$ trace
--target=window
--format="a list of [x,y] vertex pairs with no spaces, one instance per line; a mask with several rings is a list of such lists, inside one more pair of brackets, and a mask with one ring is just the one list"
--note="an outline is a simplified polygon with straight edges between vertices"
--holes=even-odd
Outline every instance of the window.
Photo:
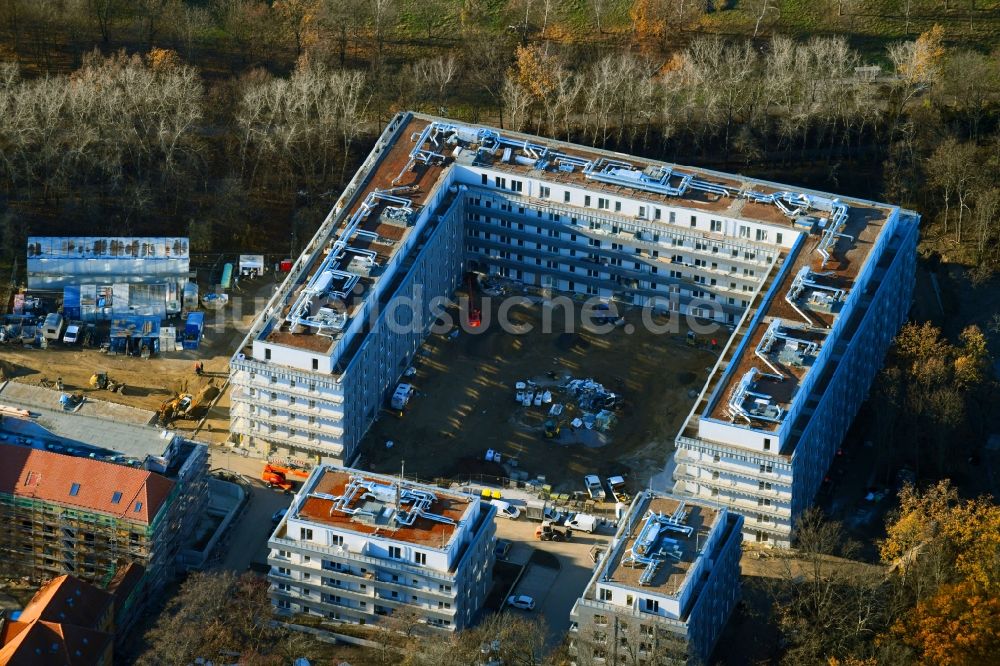
[[764,438],[763,441],[763,448],[766,452],[767,451],[771,449],[771,442],[770,438]]
[[571,193],[567,190],[568,191],[564,191],[564,202],[566,203],[570,203],[571,197]]
[[511,180],[511,187],[512,191],[517,192],[523,192],[523,182],[518,180]]
[[613,597],[613,593],[611,589],[601,588],[600,591],[600,601],[611,601]]
[[654,219],[656,220],[660,220],[661,218],[661,209],[657,208],[654,208]]
[[313,358],[312,361],[312,368],[314,371],[319,369],[319,361],[317,358]]
[[546,186],[540,186],[539,194],[541,198],[550,198],[550,188]]
[[690,218],[690,226],[692,227],[696,227],[697,220],[697,216],[693,215]]
[[739,230],[739,237],[750,239],[750,228],[745,225],[740,225]]
[[615,204],[615,212],[621,212],[622,206],[620,201],[616,201]]
[[135,503],[134,512],[136,513],[140,513],[143,505],[142,502],[137,502]]
[[776,243],[780,245],[781,243],[782,245],[783,238],[783,234],[781,233],[776,233]]
[[69,495],[74,497],[78,495],[80,488],[80,484],[78,483],[73,483],[70,488]]
[[760,464],[760,472],[763,473],[773,473],[773,466],[770,464]]
[[756,241],[767,241],[767,231],[762,229],[756,229]]
[[312,540],[313,536],[313,532],[312,529],[306,528],[301,528],[300,535],[300,540]]
[[389,550],[389,557],[395,559],[401,559],[401,548],[396,546],[390,546],[388,550]]
[[488,178],[487,174],[483,173],[481,177],[482,179],[482,185],[484,185],[484,186],[488,184]]
[[271,358],[271,350],[269,349],[265,349],[265,360],[270,360]]
[[595,625],[606,626],[608,622],[607,616],[599,615],[593,615],[593,621]]
[[659,605],[657,600],[651,599],[644,599],[644,610],[647,612],[658,613],[659,609]]
[[645,219],[646,215],[646,207],[644,206],[639,206],[639,210],[638,217],[644,219]]
[[122,498],[122,493],[117,491],[113,493],[112,500],[111,499],[112,504],[119,504]]
[[590,206],[591,204],[591,196],[589,195],[585,195],[584,200],[584,205],[586,206]]
[[710,220],[710,230],[713,232],[722,232],[722,220]]
[[414,555],[414,559],[417,565],[426,565],[426,554],[424,553],[416,552]]

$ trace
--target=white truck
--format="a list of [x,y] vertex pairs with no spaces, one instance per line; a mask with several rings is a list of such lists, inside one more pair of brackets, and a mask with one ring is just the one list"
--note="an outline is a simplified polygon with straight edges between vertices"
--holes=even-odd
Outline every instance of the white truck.
[[585,475],[584,480],[585,486],[588,493],[592,499],[603,500],[605,496],[605,492],[600,479],[597,475]]
[[415,390],[411,384],[401,383],[396,388],[391,399],[391,406],[393,410],[401,413],[406,407]]
[[43,325],[43,329],[42,333],[44,338],[51,341],[59,341],[62,337],[65,327],[65,322],[61,314],[55,313],[51,313],[46,316]]
[[564,522],[564,525],[573,529],[593,534],[600,523],[600,519],[590,514],[577,513],[573,515]]

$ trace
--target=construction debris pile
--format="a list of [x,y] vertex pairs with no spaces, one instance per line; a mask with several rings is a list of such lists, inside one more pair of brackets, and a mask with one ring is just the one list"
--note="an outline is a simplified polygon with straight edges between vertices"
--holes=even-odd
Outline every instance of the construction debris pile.
[[562,426],[568,423],[574,430],[582,428],[606,433],[614,426],[617,420],[614,410],[620,405],[621,399],[619,395],[606,389],[602,384],[591,378],[579,379],[568,377],[560,384],[553,374],[549,374],[552,382],[524,380],[515,382],[515,402],[525,407],[539,407],[548,406],[547,419],[543,425],[546,438],[557,438],[561,432]]

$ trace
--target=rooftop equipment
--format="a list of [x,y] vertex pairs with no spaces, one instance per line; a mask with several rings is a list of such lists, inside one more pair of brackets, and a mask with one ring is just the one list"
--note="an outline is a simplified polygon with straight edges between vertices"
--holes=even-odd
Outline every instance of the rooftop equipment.
[[[348,315],[330,301],[346,301],[354,290],[362,275],[367,276],[376,264],[377,253],[367,249],[350,246],[351,240],[359,236],[374,240],[379,236],[372,232],[357,228],[380,203],[393,204],[384,208],[383,216],[406,226],[413,212],[410,199],[393,194],[403,188],[389,190],[373,190],[367,196],[331,243],[327,254],[319,268],[297,296],[285,320],[292,325],[307,327],[315,330],[317,334],[330,336],[346,327]],[[345,263],[345,257],[348,253],[352,256]],[[341,266],[346,263],[347,270],[342,270]]]
[[[631,567],[646,566],[638,582],[643,586],[651,585],[658,570],[670,559],[679,560],[683,559],[683,549],[681,541],[665,536],[669,532],[689,537],[694,533],[694,528],[686,524],[687,513],[685,503],[681,502],[671,516],[660,512],[648,511],[645,517],[645,522],[636,537],[631,548],[626,552],[621,561],[622,565]],[[605,571],[605,581],[608,575]]]
[[809,325],[815,325],[812,320],[795,302],[807,288],[814,289],[814,293],[810,300],[818,303],[815,293],[816,289],[827,294],[822,300],[826,301],[825,305],[831,308],[835,304],[843,300],[847,292],[843,289],[819,283],[816,279],[834,274],[831,272],[813,273],[808,266],[803,266],[797,273],[785,295],[785,299]]
[[310,496],[331,501],[330,516],[337,512],[353,517],[363,522],[371,522],[386,514],[386,504],[394,507],[389,516],[389,520],[396,528],[412,526],[419,517],[443,524],[456,525],[456,520],[434,513],[429,510],[437,500],[437,495],[428,491],[405,486],[400,482],[385,482],[366,478],[359,475],[352,475],[340,496],[321,493],[310,493]]
[[779,318],[775,318],[769,325],[755,351],[756,355],[778,376],[784,377],[784,373],[766,356],[771,350],[775,342],[782,340],[792,345],[800,358],[816,353],[820,347],[818,343],[798,338],[782,330],[783,321]]
[[[785,411],[779,406],[772,403],[772,396],[759,391],[757,385],[758,378],[769,378],[780,382],[784,379],[783,375],[763,373],[756,368],[751,368],[741,379],[738,384],[734,387],[727,405],[729,415],[733,418],[743,418],[749,425],[754,420],[779,423],[784,419]],[[747,399],[752,400],[751,405],[747,407]]]

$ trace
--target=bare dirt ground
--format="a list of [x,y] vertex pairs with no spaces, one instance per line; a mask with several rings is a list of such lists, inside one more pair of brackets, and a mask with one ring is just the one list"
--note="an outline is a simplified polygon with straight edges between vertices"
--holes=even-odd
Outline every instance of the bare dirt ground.
[[[221,388],[227,380],[229,358],[251,324],[253,317],[273,290],[273,279],[266,277],[255,281],[242,283],[243,291],[232,296],[230,305],[219,313],[207,312],[203,340],[198,351],[168,352],[146,359],[102,353],[98,350],[64,346],[58,343],[45,350],[9,345],[0,346],[0,370],[7,379],[32,384],[54,385],[57,378],[62,378],[65,389],[98,399],[150,410],[158,410],[163,402],[182,392],[195,394],[210,382]],[[201,441],[222,442],[228,437],[229,419],[229,393],[228,388],[209,413],[198,434]],[[127,386],[122,394],[90,388],[89,379],[96,372],[107,372],[109,377]],[[200,423],[192,420],[177,420],[170,426],[180,431],[193,432]],[[200,377],[194,373],[195,361],[203,362],[204,375]]]
[[[487,448],[500,451],[504,460],[516,457],[518,467],[532,476],[543,475],[560,493],[582,489],[581,477],[586,474],[628,473],[633,488],[644,487],[650,476],[662,469],[676,433],[694,402],[688,392],[700,390],[717,352],[685,344],[686,327],[682,320],[676,333],[654,333],[643,327],[638,309],[625,313],[628,324],[605,334],[591,332],[567,333],[563,316],[556,316],[552,333],[541,331],[541,306],[514,306],[510,319],[534,326],[530,333],[515,336],[494,325],[484,325],[481,333],[462,333],[455,339],[432,333],[417,357],[417,374],[411,380],[418,390],[402,419],[385,410],[369,431],[363,446],[364,463],[379,472],[398,473],[404,460],[406,474],[428,479],[503,474],[498,464],[483,461]],[[523,407],[514,402],[514,383],[529,378],[543,385],[553,385],[553,402],[563,402],[567,397],[554,388],[568,374],[575,378],[592,378],[625,398],[616,424],[608,433],[609,442],[597,448],[593,432],[585,432],[589,444],[557,443],[544,437],[543,425],[550,405]],[[569,425],[563,425],[563,438],[568,439]],[[394,441],[391,450],[385,447],[386,440]],[[729,332],[719,331],[720,343]]]

